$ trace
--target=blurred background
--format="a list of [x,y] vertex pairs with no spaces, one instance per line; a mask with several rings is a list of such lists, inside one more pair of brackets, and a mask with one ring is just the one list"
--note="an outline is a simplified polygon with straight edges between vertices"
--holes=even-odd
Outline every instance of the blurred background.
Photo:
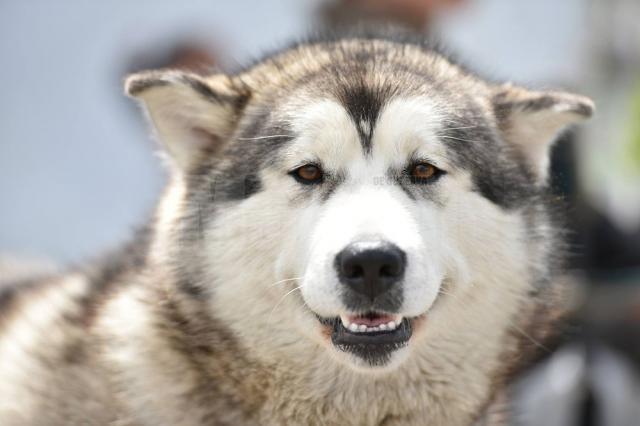
[[77,262],[124,241],[153,208],[165,178],[141,114],[121,90],[124,75],[138,70],[171,66],[196,71],[216,67],[229,71],[268,51],[309,33],[310,28],[321,26],[352,26],[363,19],[381,25],[388,21],[437,36],[468,65],[486,76],[539,88],[563,87],[595,98],[598,110],[595,118],[577,132],[567,134],[553,152],[553,188],[569,202],[572,278],[580,283],[580,302],[566,342],[549,354],[515,386],[513,425],[640,425],[640,173],[640,0],[338,0],[134,1],[115,0],[108,2],[17,0],[0,3],[0,253],[47,260],[63,264]]

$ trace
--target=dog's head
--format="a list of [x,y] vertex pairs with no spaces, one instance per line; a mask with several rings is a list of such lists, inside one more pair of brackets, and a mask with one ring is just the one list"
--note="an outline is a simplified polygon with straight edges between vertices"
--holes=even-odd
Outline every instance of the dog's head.
[[[211,298],[216,310],[241,336],[259,336],[267,346],[271,337],[283,346],[294,344],[300,333],[325,346],[342,361],[361,370],[397,365],[432,327],[434,336],[472,311],[481,298],[492,301],[500,311],[501,293],[521,292],[536,279],[544,279],[548,262],[547,221],[541,202],[547,176],[549,146],[560,131],[592,113],[590,100],[566,93],[529,91],[519,87],[486,83],[426,47],[376,40],[350,40],[301,46],[272,57],[239,74],[204,77],[177,72],[155,72],[136,75],[127,80],[128,93],[142,99],[175,168],[174,187],[161,206],[158,226],[164,230],[164,259],[180,271],[180,285],[193,296]],[[483,324],[466,323],[470,332]],[[439,299],[450,294],[452,302]]]

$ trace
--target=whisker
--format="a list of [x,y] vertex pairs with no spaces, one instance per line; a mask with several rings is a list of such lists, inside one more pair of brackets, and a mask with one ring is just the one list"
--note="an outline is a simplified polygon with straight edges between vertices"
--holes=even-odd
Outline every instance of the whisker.
[[510,328],[511,327],[522,335],[528,339],[534,344],[548,353],[549,353],[553,352],[547,347],[540,342],[535,339],[519,327],[513,324],[510,324]]
[[465,139],[459,138],[454,137],[445,135],[438,135],[443,138],[456,140],[466,142],[473,143],[477,142],[477,141]]
[[270,323],[273,314],[279,305],[284,301],[287,296],[291,294],[297,290],[301,289],[302,285],[296,287],[289,291],[283,296],[280,299],[276,304],[270,313],[267,320],[267,323]]
[[267,286],[267,288],[270,288],[277,285],[285,283],[291,281],[299,280],[303,278],[304,277],[294,277],[292,278],[284,279],[273,283]]
[[290,135],[266,135],[268,136],[263,136],[248,138],[237,138],[237,140],[247,141],[248,140],[252,140],[269,139],[273,138],[290,137]]
[[444,129],[445,131],[456,130],[468,129],[472,129],[480,127],[481,126],[462,126],[464,127],[460,127],[448,128]]
[[440,287],[439,289],[438,287],[438,293],[441,294],[448,295],[455,298],[459,297],[455,294]]

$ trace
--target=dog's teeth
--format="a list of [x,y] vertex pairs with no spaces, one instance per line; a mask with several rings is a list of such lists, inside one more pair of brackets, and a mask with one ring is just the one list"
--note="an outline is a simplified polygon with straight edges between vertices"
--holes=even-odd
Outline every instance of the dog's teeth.
[[349,329],[351,324],[348,319],[344,316],[341,315],[340,317],[342,324],[345,328]]
[[396,329],[401,324],[402,318],[401,316],[393,317],[395,319],[384,324],[380,324],[375,326],[368,326],[364,324],[359,324],[354,322],[350,322],[347,316],[342,316],[341,314],[340,319],[343,327],[351,332],[358,333],[371,333],[385,331],[392,331]]

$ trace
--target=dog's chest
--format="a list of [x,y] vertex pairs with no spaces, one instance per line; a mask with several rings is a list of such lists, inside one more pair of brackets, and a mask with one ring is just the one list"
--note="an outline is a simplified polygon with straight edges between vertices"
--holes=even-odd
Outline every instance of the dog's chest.
[[270,393],[259,415],[259,422],[263,424],[356,425],[445,425],[450,426],[470,424],[476,416],[480,402],[452,397],[449,390],[444,390],[440,393],[434,393],[434,388],[426,381],[414,380],[402,385],[395,381],[372,381],[362,382],[338,379],[330,383],[320,383],[313,389],[309,384],[291,383],[287,386],[279,386]]

